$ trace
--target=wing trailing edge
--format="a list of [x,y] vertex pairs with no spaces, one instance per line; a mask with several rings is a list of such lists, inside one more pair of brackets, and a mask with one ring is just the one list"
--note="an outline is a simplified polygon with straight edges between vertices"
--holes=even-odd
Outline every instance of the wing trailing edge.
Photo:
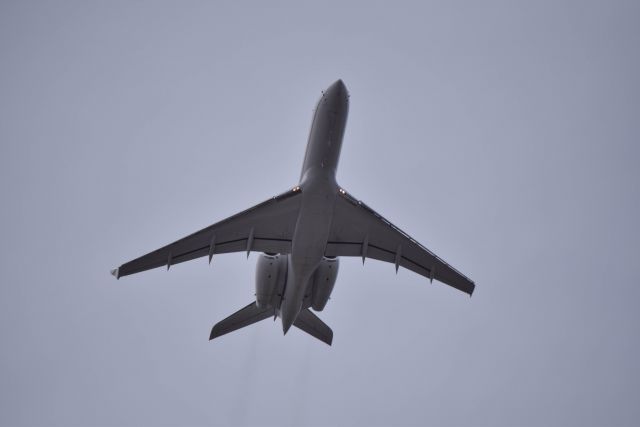
[[396,271],[401,266],[425,277],[431,281],[436,280],[471,295],[475,288],[474,282],[387,220],[364,203],[356,199],[345,191],[341,189],[336,199],[333,222],[325,252],[325,256],[350,256],[375,259],[387,262],[395,265]]
[[294,188],[255,206],[156,250],[123,264],[110,272],[117,278],[159,267],[170,266],[197,258],[208,256],[210,262],[214,254],[237,252],[251,253],[251,251],[287,254],[291,252],[291,242],[300,206],[300,187]]

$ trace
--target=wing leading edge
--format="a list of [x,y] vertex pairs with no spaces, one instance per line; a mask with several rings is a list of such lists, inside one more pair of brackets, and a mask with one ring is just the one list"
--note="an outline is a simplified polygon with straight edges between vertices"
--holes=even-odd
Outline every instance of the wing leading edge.
[[325,256],[361,256],[363,260],[367,257],[396,264],[396,272],[400,265],[431,280],[435,279],[466,293],[472,296],[475,286],[474,282],[441,259],[366,205],[341,189],[337,198],[334,210],[334,216],[329,239],[325,252]]
[[291,242],[300,205],[299,195],[301,191],[298,186],[286,192],[172,243],[154,251],[128,262],[113,270],[112,274],[118,278],[128,275],[159,267],[172,265],[209,255],[209,262],[214,254],[255,251],[286,254],[291,252]]

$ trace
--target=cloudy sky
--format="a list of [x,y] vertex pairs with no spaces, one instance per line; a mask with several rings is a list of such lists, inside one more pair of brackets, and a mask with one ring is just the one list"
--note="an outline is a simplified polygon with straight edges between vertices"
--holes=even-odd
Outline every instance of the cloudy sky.
[[[392,425],[479,426],[628,426],[640,424],[639,314],[640,288],[640,115],[640,5],[636,1],[448,2],[388,3],[298,2],[37,2],[3,1],[0,5],[0,340],[0,426]],[[280,324],[267,321],[209,342],[211,325],[252,301],[256,255],[219,255],[210,267],[205,259],[114,280],[109,269],[257,203],[297,184],[313,108],[322,90],[341,77],[351,93],[351,107],[338,175],[340,184],[474,280],[478,286],[473,297],[384,263],[344,258],[331,302],[319,316],[335,330],[332,348],[294,329],[284,338]]]

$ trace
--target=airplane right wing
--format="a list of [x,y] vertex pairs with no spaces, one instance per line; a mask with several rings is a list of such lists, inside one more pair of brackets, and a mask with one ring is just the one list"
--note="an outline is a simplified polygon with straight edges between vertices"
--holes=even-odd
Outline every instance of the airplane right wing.
[[334,212],[334,217],[327,246],[325,252],[325,256],[361,256],[364,262],[365,257],[371,258],[395,264],[397,270],[399,266],[404,267],[432,280],[435,279],[439,281],[471,295],[475,287],[474,282],[459,272],[373,210],[341,189],[335,203]]
[[159,267],[172,265],[208,255],[210,260],[214,254],[255,251],[286,254],[291,252],[291,242],[300,206],[300,186],[295,188],[246,210],[154,251],[128,262],[113,270],[112,274],[117,278]]

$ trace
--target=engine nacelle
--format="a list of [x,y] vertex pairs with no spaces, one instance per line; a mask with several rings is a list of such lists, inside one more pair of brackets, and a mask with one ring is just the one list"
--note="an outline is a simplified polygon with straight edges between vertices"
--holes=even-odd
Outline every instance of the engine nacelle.
[[312,288],[311,304],[313,309],[317,311],[322,311],[326,305],[328,301],[336,281],[339,265],[339,258],[328,258],[324,257],[312,277]]
[[282,294],[286,281],[288,265],[287,259],[287,255],[275,254],[267,254],[265,253],[260,255],[257,262],[255,287],[256,293],[256,305],[261,308],[264,307],[275,307],[278,303],[278,299]]

